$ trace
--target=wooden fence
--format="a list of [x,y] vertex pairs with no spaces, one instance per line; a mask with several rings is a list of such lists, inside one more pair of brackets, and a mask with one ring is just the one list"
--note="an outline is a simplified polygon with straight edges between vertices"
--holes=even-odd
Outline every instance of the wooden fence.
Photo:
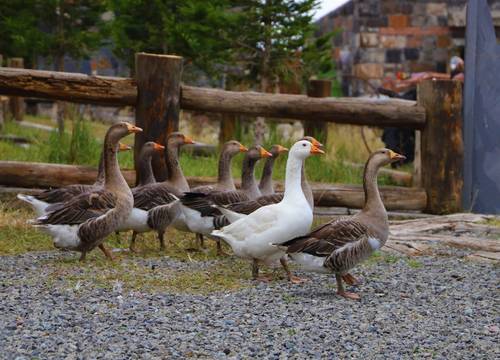
[[[391,209],[423,210],[433,213],[457,212],[461,206],[462,168],[463,149],[462,145],[461,84],[449,81],[427,81],[419,86],[418,102],[392,99],[318,98],[301,95],[266,94],[251,92],[237,92],[181,85],[182,57],[139,53],[136,57],[135,78],[124,78],[92,76],[81,74],[9,68],[0,68],[0,95],[31,97],[112,106],[136,106],[136,124],[145,130],[135,138],[135,159],[145,141],[152,140],[164,144],[167,133],[178,128],[180,109],[231,114],[237,114],[306,120],[310,122],[327,122],[384,127],[414,128],[421,131],[421,140],[416,149],[416,162],[418,170],[414,184],[421,184],[422,188],[382,187],[382,195],[386,202],[392,193]],[[324,185],[316,186],[315,200],[319,205],[359,207],[362,203],[363,189],[359,186],[345,186],[353,201],[337,198]],[[14,186],[33,185],[26,176],[16,176],[15,165],[21,174],[21,165],[5,164],[0,164],[0,184]],[[163,158],[159,156],[153,159],[154,175],[160,180],[167,176]],[[330,194],[326,202],[321,200],[325,193]],[[336,191],[340,194],[342,186],[335,186]]]

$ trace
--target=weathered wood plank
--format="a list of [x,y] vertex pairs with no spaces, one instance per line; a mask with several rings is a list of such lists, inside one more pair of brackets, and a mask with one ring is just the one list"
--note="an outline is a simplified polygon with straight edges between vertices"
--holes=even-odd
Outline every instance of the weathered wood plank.
[[[84,166],[6,161],[0,161],[0,185],[32,188],[30,187],[58,187],[76,183],[89,184],[94,182],[97,174],[96,169]],[[312,185],[316,206],[339,206],[353,208],[362,208],[364,201],[364,193],[361,185],[340,185],[313,183]],[[381,196],[388,210],[422,210],[426,204],[426,195],[423,189],[392,186],[382,186],[381,191]],[[193,186],[214,183],[217,179],[205,177],[188,177],[188,182]],[[135,185],[135,172],[131,170],[123,170],[122,172],[130,186]],[[277,190],[283,189],[283,182],[276,181]],[[235,182],[239,187],[239,181]]]
[[[425,124],[425,109],[412,101],[389,99],[325,98],[313,98],[302,95],[270,94],[251,92],[240,92],[185,86],[181,86],[180,105],[182,109],[200,111],[261,116],[316,121],[324,121],[360,125],[422,128]],[[0,94],[42,98],[114,106],[136,106],[137,90],[135,80],[128,78],[122,78],[84,75],[84,74],[5,68],[0,68]]]

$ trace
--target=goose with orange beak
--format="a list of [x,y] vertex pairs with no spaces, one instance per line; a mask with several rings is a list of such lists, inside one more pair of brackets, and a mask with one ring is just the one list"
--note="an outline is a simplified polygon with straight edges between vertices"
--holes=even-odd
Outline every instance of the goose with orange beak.
[[[313,213],[305,197],[301,187],[301,169],[305,159],[312,155],[324,154],[324,152],[307,140],[299,140],[290,149],[286,167],[285,190],[283,199],[278,203],[262,207],[250,214],[220,229],[212,232],[212,236],[222,239],[231,247],[235,255],[252,261],[252,270],[253,278],[257,280],[260,264],[272,265],[284,257],[285,253],[282,249],[272,245],[272,243],[283,243],[295,237],[305,235],[309,230],[313,220]],[[295,281],[287,267],[282,263],[290,281]]]
[[316,228],[306,235],[297,237],[284,243],[275,243],[280,248],[286,250],[287,254],[306,271],[335,274],[337,283],[337,293],[341,296],[355,300],[359,299],[359,295],[354,293],[345,291],[343,284],[346,276],[353,267],[370,256],[374,251],[380,249],[385,243],[389,234],[389,228],[387,212],[381,199],[377,183],[377,175],[380,168],[391,163],[405,159],[405,157],[388,149],[381,149],[371,154],[365,166],[363,181],[365,194],[365,203],[363,209],[353,217],[336,218]]

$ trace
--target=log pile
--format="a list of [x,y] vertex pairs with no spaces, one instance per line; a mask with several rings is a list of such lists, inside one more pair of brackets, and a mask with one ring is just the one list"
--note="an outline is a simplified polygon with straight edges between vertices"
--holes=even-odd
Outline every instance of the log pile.
[[500,260],[500,227],[487,225],[486,221],[495,218],[494,216],[486,215],[463,213],[443,216],[437,216],[421,219],[391,221],[390,230],[390,237],[385,246],[390,250],[412,256],[430,254],[433,245],[440,244],[457,248],[474,250],[476,252],[470,257],[486,259],[494,261]]

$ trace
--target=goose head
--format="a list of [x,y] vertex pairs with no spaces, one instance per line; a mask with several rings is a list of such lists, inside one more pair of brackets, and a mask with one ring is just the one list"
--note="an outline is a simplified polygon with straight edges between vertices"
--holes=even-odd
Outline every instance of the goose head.
[[303,160],[312,155],[315,155],[324,154],[324,151],[322,150],[317,146],[306,140],[299,140],[291,147],[290,152],[290,156],[292,156],[300,159]]
[[325,146],[324,145],[316,139],[314,137],[310,136],[305,136],[299,140],[304,140],[308,141],[315,146],[321,149]]
[[121,138],[133,133],[138,133],[142,132],[142,129],[131,124],[126,122],[119,122],[112,125],[108,130],[106,136],[107,140],[112,143],[117,144]]
[[143,145],[142,150],[143,153],[152,154],[156,151],[156,152],[160,152],[164,150],[165,148],[164,146],[159,144],[152,141],[148,141],[150,142],[147,142]]
[[275,158],[279,156],[280,154],[288,151],[288,148],[282,146],[282,145],[277,144],[272,146],[269,152],[271,153],[273,158]]
[[170,134],[169,134],[167,138],[167,146],[171,147],[169,146],[179,147],[183,145],[190,144],[195,144],[195,141],[194,141],[189,137],[179,132],[174,132]]
[[372,153],[370,157],[369,162],[376,166],[376,167],[380,167],[396,162],[406,159],[406,157],[391,150],[390,149],[382,148]]
[[247,152],[245,157],[249,160],[253,162],[255,162],[262,158],[272,157],[272,154],[259,145],[255,145],[251,147],[250,147]]
[[241,152],[247,152],[249,148],[247,148],[239,142],[235,140],[230,140],[223,145],[222,152],[232,157]]

